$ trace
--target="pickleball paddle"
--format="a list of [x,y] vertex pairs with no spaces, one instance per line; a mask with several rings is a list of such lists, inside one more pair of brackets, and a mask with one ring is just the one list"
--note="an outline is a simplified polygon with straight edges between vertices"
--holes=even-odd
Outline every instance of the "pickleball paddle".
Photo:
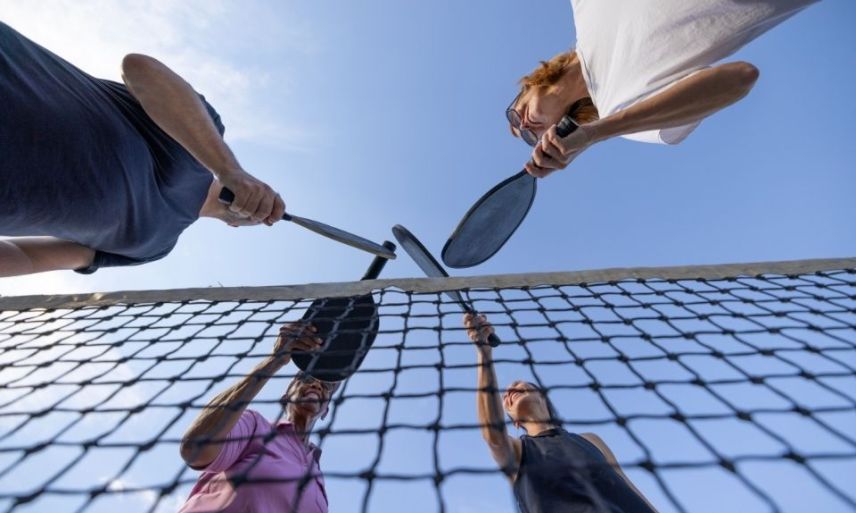
[[[478,199],[466,213],[443,247],[441,254],[443,262],[448,266],[454,268],[467,268],[483,263],[495,254],[510,238],[528,214],[537,192],[537,179],[523,170],[499,183]],[[557,136],[565,137],[575,131],[578,126],[571,117],[566,114],[557,125]]]
[[[395,253],[382,246],[364,238],[351,233],[314,220],[284,213],[282,219],[286,221],[290,221],[309,230],[336,241],[376,255],[388,259],[395,259]],[[224,187],[221,191],[218,197],[219,201],[228,205],[232,203],[235,197],[232,191]]]
[[[317,328],[315,335],[324,341],[321,351],[316,353],[295,353],[292,359],[299,368],[308,374],[322,381],[340,381],[345,379],[358,369],[375,340],[379,328],[378,308],[371,293],[353,297],[317,299],[310,304],[301,320]],[[389,259],[378,256],[373,261],[361,280],[371,280],[377,278]],[[396,245],[386,240],[383,245],[388,252],[395,252]]]
[[[449,277],[449,275],[424,246],[411,232],[401,225],[395,225],[392,229],[394,236],[401,246],[427,276],[445,278]],[[443,291],[453,301],[459,304],[464,311],[471,314],[477,313],[472,307],[457,290]],[[501,341],[497,335],[492,333],[488,339],[488,343],[493,347],[498,346]]]

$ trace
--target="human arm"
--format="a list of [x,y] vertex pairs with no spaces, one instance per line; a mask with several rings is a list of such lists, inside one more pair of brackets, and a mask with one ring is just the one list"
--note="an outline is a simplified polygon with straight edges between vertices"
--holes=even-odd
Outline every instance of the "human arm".
[[609,464],[626,483],[648,506],[654,513],[658,512],[651,503],[624,473],[611,450],[605,442],[597,435],[593,433],[584,433],[580,435],[592,444],[602,453]]
[[702,70],[694,73],[662,91],[625,109],[596,121],[581,126],[565,138],[558,137],[555,125],[547,131],[533,151],[531,161],[526,164],[526,171],[537,177],[543,177],[565,167],[577,156],[591,145],[614,137],[652,130],[659,130],[687,125],[701,120],[745,97],[753,87],[759,75],[758,69],[748,62],[733,62]]
[[292,323],[281,328],[272,354],[256,366],[250,374],[215,397],[206,405],[184,434],[180,446],[181,457],[191,468],[204,468],[217,458],[232,429],[238,421],[246,408],[273,375],[289,362],[293,351],[316,351],[321,345],[322,341],[314,335],[315,328],[298,323]]
[[95,256],[95,251],[89,248],[73,242],[50,237],[23,237],[0,240],[0,277],[7,277],[58,270],[72,270],[85,268],[91,265]]
[[477,378],[478,390],[476,399],[478,420],[481,428],[481,433],[488,446],[494,460],[510,480],[515,480],[520,464],[522,451],[520,441],[508,435],[492,357],[492,347],[486,342],[493,329],[484,316],[475,316],[469,313],[464,316],[464,323],[470,338],[477,346]]
[[161,62],[151,57],[139,54],[129,54],[122,60],[122,77],[131,94],[137,99],[150,118],[165,132],[178,142],[235,194],[235,199],[229,207],[232,211],[268,225],[280,220],[286,208],[280,196],[266,184],[255,178],[244,170],[217,130],[204,105],[192,87],[181,77]]

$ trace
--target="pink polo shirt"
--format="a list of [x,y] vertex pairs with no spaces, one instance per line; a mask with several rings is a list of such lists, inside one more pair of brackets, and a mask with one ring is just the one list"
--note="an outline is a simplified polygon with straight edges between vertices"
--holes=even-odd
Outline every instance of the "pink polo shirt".
[[[327,513],[328,507],[324,483],[319,464],[321,449],[311,444],[307,447],[296,434],[291,423],[279,422],[275,427],[259,413],[252,410],[246,410],[229,434],[229,441],[224,444],[217,458],[205,468],[179,513],[281,513],[285,512],[306,513]],[[299,495],[300,479],[308,475],[308,481]],[[294,508],[298,495],[300,499],[299,507]],[[247,479],[239,485],[234,479]]]

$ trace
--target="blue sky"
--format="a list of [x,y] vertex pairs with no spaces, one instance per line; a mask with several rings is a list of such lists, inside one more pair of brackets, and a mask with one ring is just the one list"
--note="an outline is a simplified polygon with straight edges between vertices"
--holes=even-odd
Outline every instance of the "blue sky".
[[[518,171],[529,155],[526,145],[510,136],[502,111],[516,92],[516,81],[538,62],[572,46],[574,35],[569,2],[451,1],[420,2],[288,2],[162,1],[148,7],[107,0],[86,2],[5,0],[0,19],[95,75],[117,79],[121,56],[134,50],[158,57],[188,79],[220,112],[226,126],[226,138],[245,167],[280,191],[291,212],[337,225],[376,240],[392,239],[390,226],[403,223],[437,253],[470,204],[496,182]],[[736,56],[760,67],[762,77],[747,99],[706,121],[687,141],[673,148],[613,140],[590,149],[569,168],[541,182],[531,214],[505,248],[486,264],[457,274],[488,274],[856,256],[853,135],[856,104],[853,99],[856,4],[848,0],[825,0],[764,36]],[[0,281],[1,295],[216,286],[246,286],[353,280],[361,275],[372,257],[282,222],[271,228],[235,229],[204,219],[185,232],[171,256],[143,267],[103,270],[91,276],[57,273]],[[419,276],[417,267],[403,255],[384,270],[384,277]],[[491,488],[505,485],[497,478],[485,483],[486,497],[508,502]],[[499,378],[504,381],[516,376],[510,370]]]
[[[575,41],[568,2],[543,2],[536,11],[523,2],[339,3],[329,6],[293,2],[232,4],[163,2],[160,9],[148,10],[105,1],[78,7],[67,1],[36,11],[25,2],[12,2],[5,21],[92,72],[117,79],[120,56],[133,50],[153,53],[185,75],[220,111],[227,126],[227,138],[245,167],[278,188],[293,213],[335,224],[375,240],[391,239],[390,226],[401,222],[437,253],[469,205],[497,181],[518,171],[529,154],[525,145],[509,136],[502,111],[515,92],[515,81],[539,60],[568,48]],[[850,96],[856,36],[846,27],[856,8],[845,0],[827,0],[775,29],[737,55],[761,68],[761,78],[749,98],[710,119],[682,145],[669,148],[614,139],[591,149],[568,169],[541,182],[533,211],[509,244],[491,260],[465,274],[511,273],[612,267],[759,261],[856,255],[856,234],[849,223],[856,215],[852,118],[856,108]],[[371,257],[284,223],[271,228],[232,229],[212,220],[202,220],[185,233],[175,251],[165,260],[143,267],[101,271],[88,278],[58,273],[0,282],[3,295],[190,286],[261,285],[358,279]],[[404,257],[387,268],[385,276],[415,276],[418,269]]]

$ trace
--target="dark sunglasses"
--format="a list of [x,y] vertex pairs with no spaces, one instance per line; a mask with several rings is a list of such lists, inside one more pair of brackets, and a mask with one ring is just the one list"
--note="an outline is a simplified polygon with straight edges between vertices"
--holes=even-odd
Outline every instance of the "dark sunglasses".
[[518,111],[514,107],[522,94],[522,90],[512,101],[506,109],[506,118],[513,128],[517,130],[523,140],[530,146],[534,147],[538,143],[539,138],[535,133],[528,129],[522,127],[522,118]]

